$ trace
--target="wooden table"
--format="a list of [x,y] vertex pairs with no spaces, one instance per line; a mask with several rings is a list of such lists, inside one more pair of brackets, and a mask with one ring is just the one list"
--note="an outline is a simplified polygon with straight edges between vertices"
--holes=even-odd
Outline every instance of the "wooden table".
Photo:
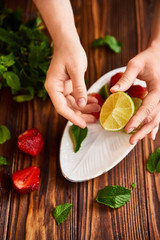
[[[146,162],[150,153],[159,146],[160,138],[160,131],[154,143],[146,138],[140,142],[136,146],[123,161],[107,173],[93,180],[81,183],[73,183],[66,180],[61,173],[59,163],[59,150],[60,142],[66,121],[56,113],[49,99],[45,103],[38,99],[28,103],[20,104],[13,102],[9,91],[1,91],[0,96],[0,124],[4,124],[8,126],[12,134],[12,139],[0,147],[0,155],[6,156],[12,164],[8,167],[0,167],[0,239],[33,240],[43,240],[62,239],[71,240],[82,239],[105,240],[118,239],[116,240],[160,239],[160,175],[156,174],[150,174],[146,169]],[[75,16],[76,25],[88,57],[88,69],[85,78],[90,80],[90,86],[103,74],[115,68],[126,65],[130,59],[147,46],[149,36],[154,4],[154,0],[72,0],[72,4]],[[109,184],[130,187],[133,182],[136,182],[137,186],[132,192],[130,202],[118,209],[113,210],[106,206],[98,204],[95,200],[98,190]],[[12,189],[11,182],[11,173],[32,165],[39,166],[41,172],[39,189],[31,194],[20,196]],[[25,130],[33,127],[37,127],[42,132],[45,144],[43,152],[36,157],[31,157],[18,151],[17,146],[17,136]],[[106,34],[110,34],[116,37],[123,42],[123,49],[122,53],[117,55],[106,49],[93,50],[91,46],[92,41],[96,38]],[[69,217],[64,223],[58,226],[52,216],[52,211],[56,205],[67,202],[73,203],[73,208]],[[4,1],[6,7],[16,8],[20,6],[24,13],[24,19],[26,20],[35,15],[35,9],[31,1],[12,0]]]

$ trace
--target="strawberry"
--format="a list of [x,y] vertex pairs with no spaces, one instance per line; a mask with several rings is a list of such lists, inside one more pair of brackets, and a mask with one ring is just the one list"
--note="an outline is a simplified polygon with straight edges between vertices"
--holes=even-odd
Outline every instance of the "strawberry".
[[[103,98],[97,93],[92,93],[88,95],[95,97],[98,101],[98,105],[99,104],[101,108],[104,102]],[[91,113],[97,120],[99,119],[100,111],[99,112],[95,112]]]
[[148,92],[146,87],[143,87],[139,85],[132,85],[128,90],[128,92],[127,92],[130,97],[135,97],[139,98],[143,100],[145,96],[146,96]]
[[18,141],[18,148],[22,151],[30,155],[35,156],[40,153],[43,147],[43,141],[41,133],[35,128],[33,128],[26,131],[20,135],[19,134]]
[[119,81],[123,74],[123,72],[119,72],[117,73],[111,77],[110,84],[110,88],[113,86]]
[[21,194],[25,194],[26,193],[31,192],[37,189],[39,185],[39,181],[40,169],[35,166],[30,166],[32,167],[25,168],[25,169],[14,172],[12,176],[13,186],[16,191]]

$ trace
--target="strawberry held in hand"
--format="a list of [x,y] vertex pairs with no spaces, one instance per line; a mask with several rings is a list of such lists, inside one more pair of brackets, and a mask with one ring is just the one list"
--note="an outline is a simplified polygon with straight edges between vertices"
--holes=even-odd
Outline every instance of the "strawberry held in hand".
[[26,131],[20,135],[19,134],[18,141],[18,148],[22,151],[30,155],[35,156],[40,153],[43,147],[43,141],[42,136],[38,129],[34,128],[33,128]]
[[[92,93],[88,95],[95,97],[98,101],[98,105],[99,104],[101,108],[104,102],[103,98],[97,93]],[[99,119],[100,111],[99,112],[95,112],[91,113],[97,120]]]
[[123,74],[123,72],[119,72],[117,73],[111,77],[110,84],[110,88],[113,86],[119,81]]
[[23,194],[30,192],[31,192],[37,189],[39,185],[39,180],[40,170],[36,166],[33,166],[29,167],[19,171],[13,173],[12,177],[13,185],[14,188],[18,193]]
[[145,87],[143,87],[139,85],[132,85],[128,90],[128,95],[131,97],[135,97],[139,98],[143,100],[144,98],[148,93],[147,88]]

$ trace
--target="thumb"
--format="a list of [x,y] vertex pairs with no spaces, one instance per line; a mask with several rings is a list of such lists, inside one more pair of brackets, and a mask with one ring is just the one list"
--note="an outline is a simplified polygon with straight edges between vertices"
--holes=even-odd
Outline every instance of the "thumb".
[[75,99],[78,106],[80,107],[84,107],[86,105],[87,101],[87,91],[84,79],[84,72],[78,72],[78,70],[75,74],[75,72],[70,73],[71,81],[72,79],[73,91],[73,95]]
[[112,92],[120,91],[124,91],[128,90],[128,89],[133,83],[138,75],[139,71],[139,67],[136,67],[136,65],[132,63],[132,59],[128,64],[126,69],[124,73],[120,79],[110,90]]

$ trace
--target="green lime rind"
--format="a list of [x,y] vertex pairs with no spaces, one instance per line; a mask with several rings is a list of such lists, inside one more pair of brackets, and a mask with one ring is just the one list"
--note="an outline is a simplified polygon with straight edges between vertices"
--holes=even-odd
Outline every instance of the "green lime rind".
[[109,85],[107,84],[106,84],[102,86],[98,93],[103,99],[105,101],[109,96],[111,94],[109,89]]

